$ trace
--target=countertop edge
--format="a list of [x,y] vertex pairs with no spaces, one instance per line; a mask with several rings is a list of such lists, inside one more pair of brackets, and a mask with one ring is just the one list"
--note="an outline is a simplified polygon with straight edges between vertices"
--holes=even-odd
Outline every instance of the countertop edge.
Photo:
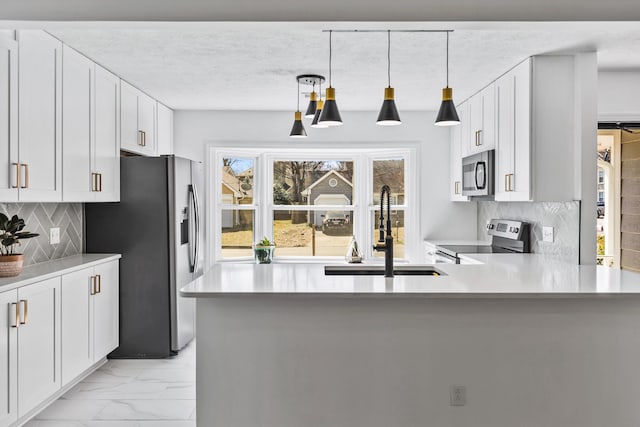
[[185,291],[180,290],[180,295],[189,298],[221,299],[230,298],[245,298],[249,297],[264,298],[303,298],[308,297],[312,298],[367,299],[439,299],[472,299],[476,300],[481,299],[599,299],[623,299],[640,298],[640,293],[592,292],[575,293],[567,292],[554,292],[542,293],[538,292],[502,293],[475,293],[462,291],[458,292],[421,292],[391,293],[379,292],[375,293],[365,292],[360,293],[320,292],[315,293],[311,292],[300,293],[292,292],[231,292]]
[[[0,292],[4,292],[12,290],[45,280],[74,272],[86,268],[123,258],[121,254],[80,254],[31,265],[24,268],[21,276],[5,278],[0,279]],[[44,270],[41,274],[36,272],[40,270]],[[30,276],[34,271],[37,273]]]

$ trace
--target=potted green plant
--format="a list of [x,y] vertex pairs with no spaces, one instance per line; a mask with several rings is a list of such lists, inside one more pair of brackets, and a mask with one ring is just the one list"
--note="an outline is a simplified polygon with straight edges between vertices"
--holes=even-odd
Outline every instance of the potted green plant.
[[261,264],[270,264],[272,261],[275,248],[275,243],[271,241],[265,236],[262,240],[254,244],[254,256],[256,263]]
[[20,245],[21,240],[39,236],[39,234],[23,231],[26,225],[24,220],[14,214],[10,219],[4,214],[0,213],[0,277],[12,277],[17,276],[21,273],[23,266],[24,258],[23,254],[16,252],[16,247]]

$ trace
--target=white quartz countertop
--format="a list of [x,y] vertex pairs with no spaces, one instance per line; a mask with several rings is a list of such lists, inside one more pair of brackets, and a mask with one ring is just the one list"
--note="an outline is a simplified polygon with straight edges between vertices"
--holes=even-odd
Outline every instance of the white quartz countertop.
[[24,267],[22,272],[18,277],[0,278],[0,292],[6,291],[65,274],[85,268],[121,258],[121,254],[81,254],[36,264]]
[[565,263],[537,254],[479,254],[468,256],[482,263],[468,265],[438,264],[433,267],[441,272],[442,276],[398,276],[388,279],[381,276],[325,276],[323,264],[272,264],[266,265],[225,263],[216,265],[200,279],[188,285],[181,290],[182,295],[189,297],[215,297],[252,295],[329,296],[353,297],[382,296],[449,298],[521,298],[627,296],[640,296],[640,274],[606,267],[582,266]]

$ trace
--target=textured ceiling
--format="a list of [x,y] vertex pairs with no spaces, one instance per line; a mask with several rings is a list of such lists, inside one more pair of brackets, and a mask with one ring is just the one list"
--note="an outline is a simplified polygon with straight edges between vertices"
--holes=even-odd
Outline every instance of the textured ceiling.
[[[296,103],[296,74],[319,73],[328,77],[328,34],[316,29],[306,29],[299,26],[280,23],[253,29],[210,29],[202,27],[173,29],[49,29],[51,33],[143,90],[175,109],[256,110],[292,110]],[[457,29],[450,37],[450,84],[454,89],[454,100],[462,100],[529,55],[598,50],[600,69],[617,70],[640,69],[640,30],[616,30],[615,25],[595,23],[572,30],[542,29]],[[381,104],[386,80],[386,33],[333,33],[333,81],[340,108],[346,110],[377,110]],[[445,35],[441,33],[392,33],[392,59],[391,82],[396,89],[396,102],[400,110],[434,110],[438,108],[441,88],[445,85]]]

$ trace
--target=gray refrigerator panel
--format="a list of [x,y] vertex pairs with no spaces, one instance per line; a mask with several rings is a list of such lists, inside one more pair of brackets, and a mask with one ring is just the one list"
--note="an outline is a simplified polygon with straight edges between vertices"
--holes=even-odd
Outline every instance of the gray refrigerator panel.
[[169,178],[167,158],[123,157],[121,161],[121,203],[85,203],[85,247],[87,252],[121,253],[120,268],[120,346],[108,357],[117,358],[158,358],[171,356],[171,326],[173,322],[170,312],[170,283],[173,272],[171,245],[174,235],[170,226],[171,209],[169,204],[171,189]]

